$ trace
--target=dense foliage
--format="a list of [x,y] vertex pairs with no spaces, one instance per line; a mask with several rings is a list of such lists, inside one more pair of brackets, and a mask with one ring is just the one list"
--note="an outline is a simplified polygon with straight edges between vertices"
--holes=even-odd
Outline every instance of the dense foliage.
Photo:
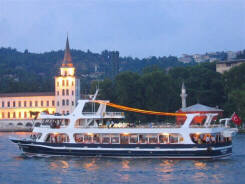
[[[215,63],[204,63],[196,66],[182,67],[177,67],[170,69],[167,73],[165,70],[158,68],[148,68],[141,74],[129,72],[120,73],[114,80],[104,80],[100,85],[101,89],[101,97],[105,99],[109,99],[113,102],[120,104],[144,109],[170,112],[174,112],[181,107],[181,99],[180,97],[181,83],[184,82],[188,92],[187,103],[188,106],[198,103],[206,105],[220,108],[225,110],[225,115],[230,116],[233,112],[237,112],[245,120],[245,64],[234,68],[230,71],[222,75],[216,72]],[[131,113],[126,117],[130,120],[140,119],[142,121],[149,120],[153,121],[161,117],[154,117],[147,115],[138,115],[134,113]]]

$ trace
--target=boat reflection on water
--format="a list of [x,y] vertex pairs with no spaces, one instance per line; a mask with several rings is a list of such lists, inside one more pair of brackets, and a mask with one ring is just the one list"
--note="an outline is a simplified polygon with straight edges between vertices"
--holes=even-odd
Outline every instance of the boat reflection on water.
[[93,171],[98,169],[99,168],[96,162],[96,159],[94,158],[92,159],[90,159],[92,160],[83,164],[83,168],[84,168],[89,171]]

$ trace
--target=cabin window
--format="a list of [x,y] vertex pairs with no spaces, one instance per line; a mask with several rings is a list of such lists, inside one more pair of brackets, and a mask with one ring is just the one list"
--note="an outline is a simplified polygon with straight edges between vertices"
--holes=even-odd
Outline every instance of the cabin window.
[[67,134],[61,133],[50,133],[52,134],[48,134],[46,140],[46,142],[51,143],[65,143],[69,142],[69,136]]
[[100,143],[100,135],[98,134],[94,134],[93,137],[93,143],[98,144]]
[[145,134],[141,134],[140,136],[139,134],[139,143],[141,144],[145,144],[149,141],[146,140],[148,140],[146,135]]
[[169,142],[169,135],[167,134],[163,134],[159,135],[159,143],[162,144],[168,144]]
[[131,144],[135,144],[138,143],[138,135],[136,134],[131,134],[130,137],[130,142]]
[[102,143],[105,144],[109,144],[110,142],[110,135],[106,134],[102,134]]
[[123,134],[120,135],[121,144],[128,144],[129,142],[129,135]]
[[93,135],[87,134],[85,134],[84,137],[84,143],[92,143],[93,141]]
[[172,133],[174,134],[169,134],[169,140],[170,144],[176,144],[183,141],[183,138],[181,138],[180,134],[176,134]]
[[111,143],[114,144],[119,144],[120,143],[120,139],[119,135],[115,134],[114,136],[112,133],[111,138]]
[[148,139],[148,143],[151,144],[157,144],[158,143],[158,139],[156,134],[149,134],[147,135]]
[[84,143],[84,134],[74,134],[74,136],[75,142],[80,143]]

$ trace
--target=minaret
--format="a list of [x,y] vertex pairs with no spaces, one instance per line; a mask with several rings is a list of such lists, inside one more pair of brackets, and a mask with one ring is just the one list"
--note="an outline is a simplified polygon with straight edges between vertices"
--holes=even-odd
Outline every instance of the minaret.
[[183,81],[182,85],[181,92],[180,96],[182,100],[182,108],[186,108],[186,96],[187,98],[186,89]]
[[64,57],[62,64],[60,68],[60,75],[55,77],[55,91],[56,111],[57,113],[66,114],[71,114],[74,109],[77,103],[77,102],[80,98],[80,81],[75,75],[75,69],[72,62],[71,53],[70,55],[69,40],[67,35]]

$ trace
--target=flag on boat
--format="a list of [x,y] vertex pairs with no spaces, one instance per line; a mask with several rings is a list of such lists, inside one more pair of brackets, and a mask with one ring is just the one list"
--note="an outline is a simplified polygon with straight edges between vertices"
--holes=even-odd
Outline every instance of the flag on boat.
[[237,125],[240,125],[242,122],[241,118],[234,112],[231,118],[233,122]]

